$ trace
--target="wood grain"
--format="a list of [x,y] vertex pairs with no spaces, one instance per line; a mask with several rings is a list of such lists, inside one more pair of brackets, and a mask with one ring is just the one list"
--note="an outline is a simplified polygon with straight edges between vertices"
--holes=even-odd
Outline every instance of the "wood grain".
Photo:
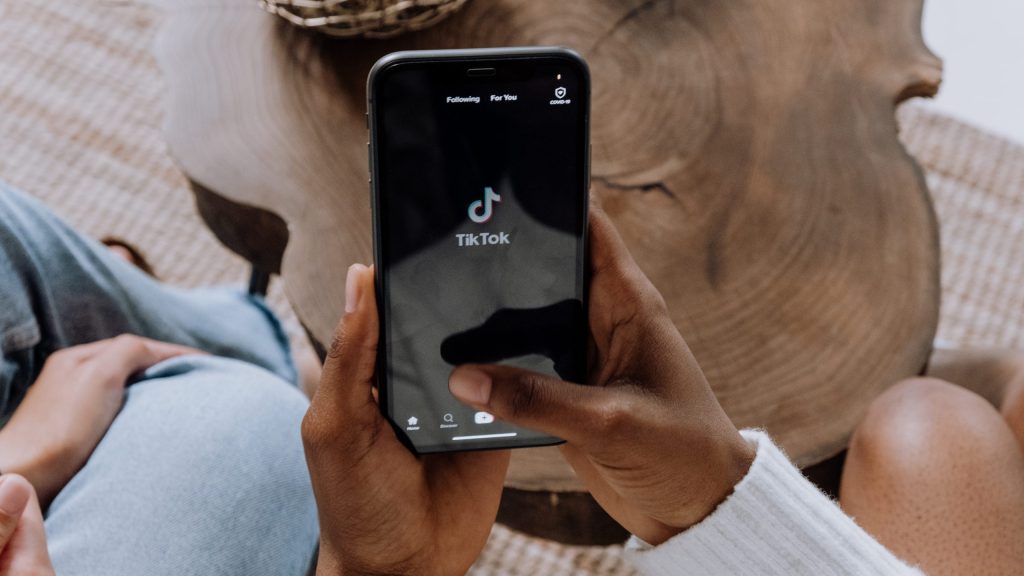
[[[898,141],[893,107],[907,98],[936,92],[942,67],[920,40],[921,0],[683,0],[538,2],[527,0],[475,0],[436,28],[386,41],[332,41],[297,31],[242,0],[187,0],[170,4],[156,49],[167,83],[166,135],[174,155],[193,180],[231,202],[263,208],[282,217],[290,232],[280,265],[286,291],[309,332],[327,343],[343,307],[344,272],[350,263],[371,261],[370,207],[367,180],[365,81],[368,68],[381,54],[400,49],[559,44],[575,48],[591,62],[594,83],[592,151],[594,187],[640,264],[664,294],[674,320],[704,368],[722,404],[738,426],[765,427],[800,465],[818,462],[840,451],[871,400],[896,380],[922,371],[937,323],[939,261],[936,222],[921,171]],[[530,484],[527,469],[513,483]]]

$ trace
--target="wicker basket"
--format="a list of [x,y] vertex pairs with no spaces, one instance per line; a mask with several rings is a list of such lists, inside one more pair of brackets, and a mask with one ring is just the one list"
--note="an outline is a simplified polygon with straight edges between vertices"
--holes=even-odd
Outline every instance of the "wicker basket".
[[269,12],[277,15],[297,26],[317,30],[329,35],[350,38],[354,37],[383,38],[426,28],[438,22],[460,8],[467,0],[260,0],[262,6]]

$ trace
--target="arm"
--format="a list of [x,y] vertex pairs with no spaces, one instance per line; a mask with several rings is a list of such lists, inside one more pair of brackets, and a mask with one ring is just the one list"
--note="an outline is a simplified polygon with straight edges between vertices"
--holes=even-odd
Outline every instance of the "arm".
[[863,574],[922,575],[920,571],[903,563],[864,531],[831,500],[803,476],[765,433],[746,429],[741,434],[757,452],[748,474],[736,485],[733,493],[712,513],[701,522],[657,547],[653,547],[634,537],[627,546],[627,556],[636,569],[644,575],[669,576],[691,571],[702,574],[812,576],[823,574]]

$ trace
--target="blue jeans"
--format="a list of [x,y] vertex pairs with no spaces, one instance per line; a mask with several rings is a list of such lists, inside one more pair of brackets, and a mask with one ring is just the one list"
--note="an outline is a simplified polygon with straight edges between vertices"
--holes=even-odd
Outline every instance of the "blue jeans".
[[85,466],[58,495],[47,512],[46,529],[53,562],[59,576],[96,575],[302,575],[310,567],[318,535],[316,509],[303,455],[299,426],[308,402],[294,385],[297,376],[286,338],[276,318],[259,298],[223,289],[179,290],[159,283],[108,252],[102,245],[77,234],[33,199],[0,184],[0,425],[11,415],[52,352],[127,332],[210,351],[212,357],[180,357],[153,366],[127,389],[124,406]]

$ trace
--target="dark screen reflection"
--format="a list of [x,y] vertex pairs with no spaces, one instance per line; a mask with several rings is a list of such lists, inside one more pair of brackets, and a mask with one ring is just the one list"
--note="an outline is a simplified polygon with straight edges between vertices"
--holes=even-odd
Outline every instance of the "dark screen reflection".
[[513,358],[535,354],[551,359],[554,364],[553,369],[562,379],[574,379],[578,377],[578,359],[580,343],[566,338],[574,329],[582,324],[584,311],[579,300],[572,299],[538,309],[502,309],[493,314],[481,325],[448,337],[441,344],[441,357],[451,365],[471,363],[494,363]]

